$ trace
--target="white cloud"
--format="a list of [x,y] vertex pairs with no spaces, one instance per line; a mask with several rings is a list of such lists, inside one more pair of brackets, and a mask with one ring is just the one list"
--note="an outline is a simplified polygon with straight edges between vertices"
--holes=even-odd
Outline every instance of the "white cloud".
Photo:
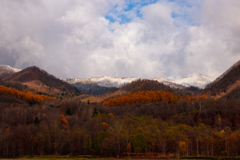
[[[189,0],[170,2],[162,0],[155,3],[143,6],[139,5],[142,1],[131,2],[137,4],[130,10],[126,10],[128,1],[120,0],[96,0],[82,1],[74,0],[70,1],[66,0],[35,0],[37,1],[26,0],[21,3],[16,0],[1,0],[0,5],[0,57],[6,58],[5,63],[10,64],[14,67],[23,68],[32,65],[37,65],[58,77],[90,77],[108,75],[112,76],[127,77],[135,76],[139,77],[148,78],[157,77],[161,76],[165,78],[178,78],[192,75],[198,73],[206,74],[212,76],[218,76],[240,58],[240,49],[239,45],[240,39],[240,22],[239,18],[240,10],[240,2],[233,0],[197,0],[193,2]],[[130,22],[121,24],[122,20],[120,14],[132,20]],[[116,19],[114,23],[104,17],[108,15]],[[137,10],[143,16],[141,17],[137,14]]]

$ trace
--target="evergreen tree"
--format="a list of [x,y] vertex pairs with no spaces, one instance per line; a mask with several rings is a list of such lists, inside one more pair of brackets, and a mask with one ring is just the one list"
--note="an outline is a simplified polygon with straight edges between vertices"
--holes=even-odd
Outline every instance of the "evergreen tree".
[[69,108],[68,108],[66,112],[64,112],[68,115],[72,115],[72,114]]
[[35,125],[39,125],[40,122],[38,118],[37,117],[34,119],[34,123]]
[[98,115],[98,112],[95,106],[92,117],[94,117]]

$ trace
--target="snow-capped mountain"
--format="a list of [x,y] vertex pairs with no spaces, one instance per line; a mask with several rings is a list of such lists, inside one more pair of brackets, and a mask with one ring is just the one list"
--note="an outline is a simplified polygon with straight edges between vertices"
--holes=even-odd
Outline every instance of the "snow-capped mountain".
[[[181,86],[187,87],[194,86],[202,89],[208,84],[214,80],[214,78],[206,76],[207,75],[197,74],[199,75],[195,75],[193,76],[187,77],[177,80],[173,80],[165,79],[161,77],[157,78],[153,78],[152,80],[155,80],[166,85],[169,85],[170,87],[177,88],[181,88]],[[180,86],[177,86],[178,85]]]
[[97,77],[85,79],[76,78],[70,79],[60,79],[63,80],[71,84],[80,83],[86,84],[90,84],[94,83],[98,85],[98,86],[105,87],[112,87],[119,88],[127,84],[131,83],[131,82],[140,79],[138,78],[133,77],[129,78],[121,78],[108,76],[105,76],[101,77]]
[[[70,79],[61,79],[71,84],[75,84],[79,83],[86,84],[97,84],[98,86],[105,87],[112,87],[119,88],[123,86],[139,79],[139,78],[132,77],[130,78],[121,78],[108,76],[105,76],[101,77],[97,77],[85,79],[76,78]],[[206,76],[207,75],[198,74],[200,75],[196,75],[189,77],[184,78],[177,80],[171,80],[160,77],[150,79],[153,80],[154,80],[174,88],[184,89],[186,87],[194,86],[200,88],[204,88],[206,85],[214,80],[214,78]]]

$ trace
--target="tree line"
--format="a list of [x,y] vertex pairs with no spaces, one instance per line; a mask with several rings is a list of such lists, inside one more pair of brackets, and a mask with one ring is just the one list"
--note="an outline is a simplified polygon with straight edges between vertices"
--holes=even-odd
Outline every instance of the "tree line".
[[[177,158],[181,156],[237,156],[240,152],[240,115],[240,101],[231,101],[207,99],[204,97],[193,97],[189,95],[184,97],[176,97],[175,95],[165,91],[142,91],[125,95],[127,98],[132,97],[134,103],[125,105],[125,107],[121,107],[121,103],[110,107],[99,104],[94,104],[81,102],[81,99],[76,99],[57,101],[40,101],[34,105],[8,102],[1,102],[5,107],[0,107],[1,112],[0,117],[0,157],[13,157],[27,155],[92,155],[104,157],[138,156],[140,157],[146,155],[173,157]],[[30,94],[27,90],[17,91],[10,88],[0,86],[0,95],[5,94],[13,96],[23,100],[23,97]]]
[[58,119],[54,120],[49,124],[40,124],[35,124],[12,126],[1,131],[1,141],[0,152],[1,156],[8,157],[27,155],[41,155],[58,154],[83,155],[81,154],[104,156],[117,156],[128,155],[125,153],[161,153],[166,156],[170,156],[174,155],[174,157],[187,156],[237,156],[240,150],[239,141],[240,143],[240,130],[233,131],[228,127],[221,130],[216,130],[202,123],[197,126],[191,126],[184,124],[170,124],[165,122],[160,119],[155,119],[151,116],[136,116],[129,114],[121,118],[112,117],[107,114],[103,114],[94,117],[83,126],[72,125],[67,120],[73,121],[70,117],[65,117],[64,115],[60,115]]

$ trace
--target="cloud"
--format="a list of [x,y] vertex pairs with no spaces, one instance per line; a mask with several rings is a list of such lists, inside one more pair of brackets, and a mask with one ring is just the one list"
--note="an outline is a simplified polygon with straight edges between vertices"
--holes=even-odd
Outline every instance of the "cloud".
[[237,18],[240,13],[240,2],[233,0],[198,0],[194,1],[188,0],[181,1],[153,0],[146,1],[138,0],[96,0],[82,1],[74,0],[70,1],[66,0],[35,0],[37,1],[25,0],[20,2],[16,0],[1,0],[0,5],[0,62],[6,64],[19,68],[24,68],[28,66],[36,65],[42,68],[58,77],[68,78],[77,77],[83,78],[108,75],[122,77],[131,77],[133,76],[145,78],[161,77],[168,78],[180,78],[196,74],[204,74],[215,77],[219,75],[240,58],[240,49],[239,45],[240,39],[240,22]]

